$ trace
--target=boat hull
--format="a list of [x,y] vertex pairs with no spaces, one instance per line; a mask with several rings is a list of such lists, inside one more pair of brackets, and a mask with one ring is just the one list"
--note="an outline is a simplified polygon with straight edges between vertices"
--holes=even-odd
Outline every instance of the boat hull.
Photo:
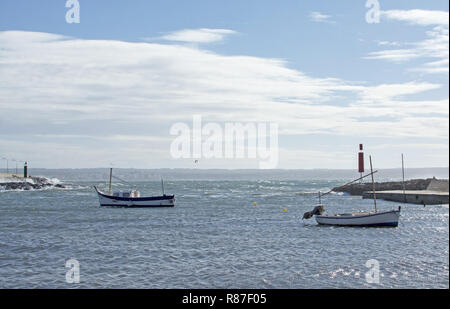
[[400,210],[393,210],[395,211],[390,211],[373,213],[340,215],[316,215],[315,218],[318,224],[323,225],[346,226],[374,227],[397,227],[400,215]]
[[95,189],[98,195],[100,206],[104,207],[141,208],[166,207],[175,207],[175,195],[168,195],[148,197],[132,198],[117,197],[113,196],[107,195]]

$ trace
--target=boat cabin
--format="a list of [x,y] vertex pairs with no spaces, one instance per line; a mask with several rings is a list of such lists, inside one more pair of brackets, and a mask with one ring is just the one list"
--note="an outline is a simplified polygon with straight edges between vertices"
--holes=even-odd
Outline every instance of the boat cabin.
[[130,190],[126,191],[117,191],[113,192],[113,196],[115,197],[132,198],[139,198],[140,196],[140,192],[136,190]]

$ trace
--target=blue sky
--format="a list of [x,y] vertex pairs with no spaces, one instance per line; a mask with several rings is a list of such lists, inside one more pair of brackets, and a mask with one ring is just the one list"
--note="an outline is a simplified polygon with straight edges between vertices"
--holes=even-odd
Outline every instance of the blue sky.
[[[410,167],[448,166],[448,1],[379,1],[382,12],[380,23],[367,24],[365,1],[253,1],[134,1],[130,4],[120,1],[80,1],[81,19],[79,24],[67,24],[65,1],[21,1],[3,0],[0,4],[0,97],[0,156],[28,160],[38,167],[88,167],[107,166],[109,162],[126,167],[192,167],[192,160],[175,160],[168,155],[170,141],[169,128],[176,121],[190,122],[193,114],[201,114],[209,120],[217,122],[238,121],[277,121],[280,126],[280,168],[353,168],[357,145],[365,142],[367,151],[374,154],[380,167],[398,166],[400,153],[405,152]],[[256,164],[250,160],[208,160],[201,163],[203,168],[256,168]],[[137,119],[126,114],[140,113],[143,118]]]

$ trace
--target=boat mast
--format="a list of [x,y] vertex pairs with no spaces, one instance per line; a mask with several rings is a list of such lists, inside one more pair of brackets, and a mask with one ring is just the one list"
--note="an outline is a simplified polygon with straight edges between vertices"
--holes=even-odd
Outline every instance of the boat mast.
[[373,190],[373,196],[374,202],[375,212],[377,212],[376,195],[375,189],[375,185],[373,173],[373,169],[371,156],[369,156],[370,161],[371,175]]
[[162,176],[161,178],[161,184],[163,196],[165,195],[164,184]]
[[406,195],[405,190],[406,192],[405,181],[405,176],[404,161],[404,157],[403,152],[401,156],[402,158],[402,180],[403,178],[402,185],[403,189],[404,201],[406,204]]
[[112,170],[114,169],[110,168],[110,172],[109,183],[109,195],[111,195],[112,191],[111,193],[112,189]]

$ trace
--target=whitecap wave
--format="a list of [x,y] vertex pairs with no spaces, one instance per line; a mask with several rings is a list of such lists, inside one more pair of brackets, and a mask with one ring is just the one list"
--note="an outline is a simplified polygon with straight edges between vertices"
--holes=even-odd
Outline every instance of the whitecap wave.
[[3,192],[19,191],[17,192],[26,191],[36,191],[54,189],[65,189],[70,187],[65,185],[57,178],[50,178],[43,176],[37,176],[35,177],[24,178],[18,177],[4,177],[0,178],[0,191]]

